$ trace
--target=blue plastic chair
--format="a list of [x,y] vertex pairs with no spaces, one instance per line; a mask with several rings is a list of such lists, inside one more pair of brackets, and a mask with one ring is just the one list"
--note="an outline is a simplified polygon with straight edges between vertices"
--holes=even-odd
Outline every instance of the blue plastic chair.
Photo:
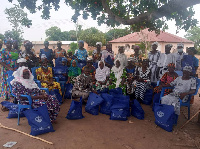
[[[182,102],[181,98],[180,100],[179,98],[180,104],[180,106],[183,106],[188,107],[188,121],[190,118],[190,101],[192,96],[197,95],[198,91],[200,87],[200,79],[196,79],[196,90],[194,94],[189,95],[189,97],[187,101],[188,102]],[[161,93],[160,98],[160,102],[161,104],[161,99],[164,95],[165,88],[166,89],[172,89],[175,87],[163,87]]]
[[178,75],[179,76],[183,76],[183,72],[181,71],[175,71]]

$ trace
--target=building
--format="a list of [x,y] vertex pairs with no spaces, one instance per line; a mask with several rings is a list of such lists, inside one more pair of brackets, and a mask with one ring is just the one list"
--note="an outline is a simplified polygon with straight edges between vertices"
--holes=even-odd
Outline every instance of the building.
[[148,29],[144,29],[139,32],[135,32],[119,38],[113,40],[108,42],[112,43],[112,47],[115,54],[119,53],[118,52],[118,47],[121,46],[125,46],[125,54],[129,55],[135,52],[131,49],[132,45],[140,44],[140,43],[144,41],[150,45],[152,43],[157,41],[159,44],[157,49],[163,53],[164,53],[166,43],[167,44],[172,44],[173,46],[171,52],[176,52],[177,43],[183,43],[184,45],[184,50],[185,52],[187,47],[192,47],[194,46],[194,42],[191,41],[177,36],[166,32],[162,31],[158,35],[153,31],[149,32]]

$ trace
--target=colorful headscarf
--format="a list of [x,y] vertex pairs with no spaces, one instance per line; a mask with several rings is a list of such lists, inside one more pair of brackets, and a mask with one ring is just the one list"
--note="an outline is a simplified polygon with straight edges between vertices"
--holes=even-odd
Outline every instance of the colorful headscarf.
[[[68,71],[71,71],[73,77],[74,76],[78,76],[79,74],[78,69],[79,71],[78,62],[77,60],[71,60],[71,64],[69,68],[68,67]],[[76,67],[73,67],[72,64],[73,61],[77,62],[76,63]]]
[[175,68],[175,64],[174,63],[170,63],[169,62],[168,67],[171,67]]

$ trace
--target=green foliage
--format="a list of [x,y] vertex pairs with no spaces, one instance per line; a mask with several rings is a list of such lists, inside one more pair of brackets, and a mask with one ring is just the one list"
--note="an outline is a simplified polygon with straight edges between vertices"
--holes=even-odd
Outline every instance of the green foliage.
[[189,40],[193,41],[195,43],[195,47],[198,48],[200,48],[200,27],[195,27],[191,28],[189,31],[188,29],[186,36],[185,34],[185,38],[187,38]]
[[0,33],[0,38],[3,42],[4,38],[4,35]]
[[[194,10],[193,10],[192,6],[200,3],[200,1],[196,0],[191,1],[187,0],[126,0],[65,0],[66,5],[70,6],[74,10],[74,14],[71,19],[76,22],[79,16],[82,15],[83,19],[87,19],[89,15],[90,16],[97,21],[99,25],[103,24],[107,24],[109,26],[113,27],[117,26],[121,24],[127,25],[131,25],[132,30],[135,31],[146,28],[149,28],[149,30],[155,30],[158,34],[161,29],[164,30],[168,28],[166,21],[171,20],[175,20],[176,22],[177,30],[183,29],[188,30],[192,26],[196,26],[197,20],[193,18],[194,14]],[[50,10],[53,9],[57,11],[59,7],[60,0],[42,0],[42,4],[37,2],[40,0],[17,0],[21,8],[27,8],[31,13],[35,13],[37,11],[42,11],[42,19],[50,19]],[[12,0],[7,1],[12,2]]]
[[32,25],[32,20],[29,20],[27,16],[27,13],[24,12],[23,9],[19,8],[21,7],[17,5],[13,5],[15,6],[8,9],[6,7],[5,12],[5,13],[7,16],[8,21],[12,24],[13,29],[18,32],[21,33],[23,32],[22,27],[22,26],[29,27]]
[[70,44],[70,49],[71,49],[73,54],[74,54],[76,49],[78,48],[78,44],[73,42]]
[[93,51],[91,50],[89,50],[88,53],[89,56],[92,56]]
[[81,32],[79,38],[81,40],[86,41],[84,42],[88,43],[89,46],[96,46],[96,42],[102,42],[102,43],[104,46],[106,41],[105,36],[105,34],[94,27],[92,27],[82,31]]
[[21,45],[23,38],[20,33],[14,30],[11,31],[9,30],[4,33],[4,38],[7,39],[14,40],[18,40],[19,44],[20,45]]
[[105,35],[106,36],[106,40],[107,42],[113,40],[117,38],[122,37],[131,33],[130,29],[126,28],[124,29],[112,29],[108,31]]

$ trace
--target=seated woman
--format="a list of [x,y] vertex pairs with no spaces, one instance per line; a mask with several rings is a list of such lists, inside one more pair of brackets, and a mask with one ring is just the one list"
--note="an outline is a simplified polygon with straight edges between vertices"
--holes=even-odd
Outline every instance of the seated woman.
[[194,94],[196,90],[196,79],[191,77],[192,71],[192,67],[190,66],[185,66],[183,69],[183,76],[181,76],[177,77],[174,81],[167,85],[163,85],[163,87],[172,86],[174,86],[173,92],[161,98],[161,104],[171,105],[175,106],[174,107],[175,114],[180,115],[180,104],[179,97],[182,101],[183,102],[187,102],[188,98],[190,94]]
[[47,105],[48,110],[51,122],[52,121],[54,121],[58,115],[58,113],[60,110],[60,106],[58,101],[56,97],[52,95],[48,95],[39,89],[37,85],[33,79],[34,78],[30,71],[27,67],[21,66],[23,67],[19,67],[18,70],[13,73],[14,78],[11,82],[12,88],[12,92],[15,96],[16,95],[17,100],[23,105],[28,104],[28,101],[24,98],[20,97],[20,95],[30,95],[32,99],[32,107],[35,108],[39,107],[45,104]]
[[61,96],[62,94],[61,87],[59,83],[54,81],[53,82],[53,77],[52,68],[47,66],[48,62],[47,58],[43,57],[41,60],[41,67],[37,69],[36,70],[37,79],[41,82],[41,86],[44,88],[48,88],[50,91],[54,89],[59,89],[59,92]]
[[99,61],[98,64],[98,69],[97,67],[95,76],[96,82],[95,87],[97,91],[99,90],[103,90],[104,88],[108,88],[109,84],[109,81],[108,81],[110,74],[110,69],[107,67],[106,67],[104,62],[103,61]]
[[75,82],[73,81],[75,77],[79,76],[81,74],[81,70],[78,66],[78,64],[77,60],[71,60],[71,65],[68,69],[68,82],[67,80],[66,84],[71,83],[73,84]]
[[119,87],[122,88],[124,94],[126,94],[126,84],[127,74],[126,70],[122,64],[121,66],[121,63],[119,59],[116,59],[114,63],[116,64],[112,67],[110,77],[109,89],[114,89]]
[[90,76],[92,77],[92,81],[95,82],[95,73],[96,69],[93,65],[93,59],[88,57],[87,59],[87,63],[86,66],[85,65],[82,69],[82,72],[84,72],[85,67],[87,67],[89,68],[90,72]]
[[138,67],[137,71],[136,72],[136,81],[135,96],[136,99],[141,102],[144,98],[145,92],[146,94],[146,90],[148,86],[149,84],[150,86],[150,77],[151,73],[149,72],[151,72],[148,66],[149,63],[148,59],[144,59],[142,63],[142,67]]
[[[155,87],[154,89],[154,93],[160,93],[162,89],[162,86],[165,85],[169,84],[173,81],[178,77],[177,73],[175,71],[175,64],[173,63],[169,63],[167,67],[168,67],[168,72],[165,73],[160,80],[160,82],[159,86]],[[167,95],[173,91],[170,89],[166,89],[164,93],[164,95]]]
[[78,77],[74,78],[74,85],[72,91],[72,98],[75,99],[82,97],[82,100],[85,101],[86,101],[88,97],[90,92],[93,91],[93,86],[92,79],[90,75],[90,69],[89,67],[85,67],[84,72],[80,75]]

